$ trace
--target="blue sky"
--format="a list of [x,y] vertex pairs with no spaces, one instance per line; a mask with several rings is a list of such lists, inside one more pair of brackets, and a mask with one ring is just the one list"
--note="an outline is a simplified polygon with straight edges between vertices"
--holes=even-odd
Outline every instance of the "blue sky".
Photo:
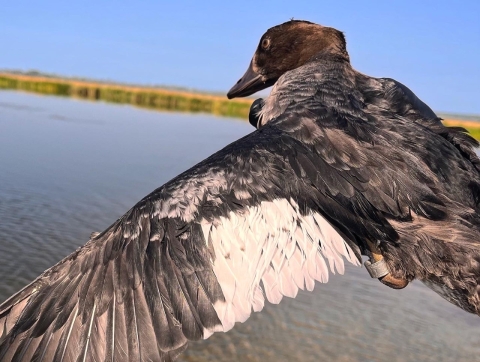
[[173,85],[212,91],[226,92],[244,72],[261,36],[268,28],[293,18],[307,20],[337,28],[345,32],[353,66],[368,75],[392,77],[404,83],[437,111],[442,111],[480,114],[480,1],[379,1],[291,1],[286,5],[272,1],[85,1],[74,3],[70,1],[1,1],[0,27],[0,69],[37,70],[71,76],[77,76],[135,83]]

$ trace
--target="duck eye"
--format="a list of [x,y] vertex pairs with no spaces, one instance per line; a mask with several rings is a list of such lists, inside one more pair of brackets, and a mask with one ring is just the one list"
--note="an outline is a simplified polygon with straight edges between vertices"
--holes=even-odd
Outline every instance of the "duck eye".
[[264,38],[261,43],[261,47],[264,49],[268,49],[268,48],[270,45],[270,39],[268,38]]

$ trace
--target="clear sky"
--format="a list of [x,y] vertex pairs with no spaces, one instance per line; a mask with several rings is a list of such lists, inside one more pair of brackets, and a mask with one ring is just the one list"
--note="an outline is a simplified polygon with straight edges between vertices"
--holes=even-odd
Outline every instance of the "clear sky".
[[172,85],[211,91],[226,92],[244,72],[261,36],[268,28],[293,18],[307,20],[337,28],[345,32],[352,63],[355,68],[370,75],[392,77],[407,85],[435,110],[442,111],[480,114],[480,1],[405,0],[401,1],[329,1],[325,0],[263,1],[103,1],[14,1],[0,0],[0,69],[38,70],[62,75],[94,78],[134,83]]

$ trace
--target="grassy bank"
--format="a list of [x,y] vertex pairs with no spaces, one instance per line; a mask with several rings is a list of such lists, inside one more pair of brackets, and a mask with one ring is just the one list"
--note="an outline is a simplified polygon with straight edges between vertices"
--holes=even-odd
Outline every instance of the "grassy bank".
[[442,122],[447,126],[451,126],[462,127],[468,130],[471,136],[480,141],[480,121],[462,120],[446,119]]
[[[0,89],[13,89],[50,95],[67,96],[91,100],[99,100],[117,103],[126,103],[145,108],[161,110],[187,112],[203,112],[223,116],[247,119],[252,99],[241,99],[229,100],[224,96],[170,89],[124,85],[118,84],[36,75],[0,72]],[[476,139],[480,141],[480,121],[475,121],[476,117],[471,117],[467,119],[455,119],[442,114],[446,126],[460,126],[466,128]]]
[[241,99],[229,101],[225,96],[213,95],[149,87],[132,86],[88,81],[9,73],[0,73],[0,89],[13,89],[50,95],[67,96],[91,100],[98,100],[116,103],[126,103],[145,108],[171,111],[188,112],[203,112],[222,116],[242,118],[247,119],[252,99]]

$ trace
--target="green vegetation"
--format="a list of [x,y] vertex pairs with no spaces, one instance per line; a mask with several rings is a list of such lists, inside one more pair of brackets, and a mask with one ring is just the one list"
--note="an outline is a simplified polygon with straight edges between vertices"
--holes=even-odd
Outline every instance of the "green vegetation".
[[[466,129],[472,137],[480,141],[480,122],[478,121],[473,117],[475,116],[471,116],[469,119],[446,119],[442,122],[447,126],[462,127]],[[470,119],[475,119],[474,121]]]
[[133,86],[58,78],[10,73],[0,73],[0,89],[12,89],[49,95],[68,96],[85,99],[119,103],[126,103],[145,108],[161,110],[187,112],[201,112],[230,117],[247,119],[252,99],[241,99],[229,101],[226,96],[222,96],[158,88]]
[[480,141],[480,128],[469,128],[463,127],[466,128],[470,136],[471,136],[477,140],[478,141]]
[[480,140],[480,127],[478,128],[472,128],[468,129],[467,127],[467,129],[472,137],[476,139],[476,140]]

